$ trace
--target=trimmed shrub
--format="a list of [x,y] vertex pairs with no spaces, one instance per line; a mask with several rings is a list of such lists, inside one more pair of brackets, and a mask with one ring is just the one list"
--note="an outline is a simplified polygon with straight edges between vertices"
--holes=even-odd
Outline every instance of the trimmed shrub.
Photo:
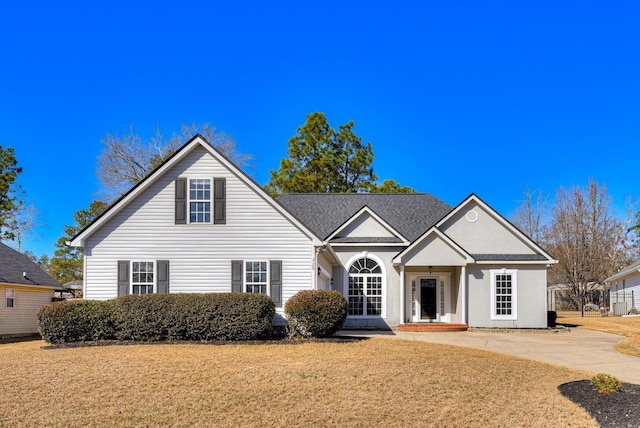
[[151,294],[140,296],[123,296],[112,301],[113,315],[117,338],[121,340],[148,341],[177,340],[257,340],[271,337],[273,330],[274,302],[267,295],[244,293],[209,293],[205,294]]
[[620,380],[613,376],[606,374],[601,373],[591,378],[590,385],[600,393],[605,394],[611,394],[617,392],[621,388],[622,384]]
[[81,300],[83,301],[67,301],[55,302],[40,309],[37,314],[39,323],[38,328],[43,339],[49,343],[80,342],[113,339],[115,333],[109,305],[109,302],[101,301]]
[[341,329],[347,316],[348,310],[348,304],[341,292],[334,290],[309,290],[299,292],[288,300],[285,306],[285,313],[293,333],[305,337],[327,337],[331,336]]
[[273,318],[275,314],[275,305],[272,299],[265,295],[242,293],[209,293],[207,294],[150,294],[141,296],[133,295],[124,296],[110,301],[93,301],[59,302],[43,307],[39,313],[41,335],[48,343],[54,343],[112,339],[138,341],[188,340],[254,340],[270,338],[273,332]]
[[148,294],[146,295],[129,295],[120,297],[110,301],[111,310],[114,321],[116,339],[121,340],[144,341],[157,341],[166,340],[169,321],[172,317],[173,308],[169,301],[173,300],[169,294]]

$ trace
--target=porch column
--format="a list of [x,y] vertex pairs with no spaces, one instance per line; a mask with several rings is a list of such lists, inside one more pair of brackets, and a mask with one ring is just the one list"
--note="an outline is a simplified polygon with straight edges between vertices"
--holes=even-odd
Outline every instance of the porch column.
[[462,295],[461,302],[462,307],[461,310],[461,317],[462,323],[468,323],[467,320],[467,281],[466,266],[461,266],[460,286]]
[[404,264],[400,264],[400,320],[400,324],[405,324],[405,279]]

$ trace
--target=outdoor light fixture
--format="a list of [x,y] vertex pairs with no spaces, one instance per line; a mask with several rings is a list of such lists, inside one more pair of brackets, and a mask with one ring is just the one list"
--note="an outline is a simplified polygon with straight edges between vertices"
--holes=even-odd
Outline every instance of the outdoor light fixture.
[[433,266],[428,266],[428,271],[431,275],[433,268]]

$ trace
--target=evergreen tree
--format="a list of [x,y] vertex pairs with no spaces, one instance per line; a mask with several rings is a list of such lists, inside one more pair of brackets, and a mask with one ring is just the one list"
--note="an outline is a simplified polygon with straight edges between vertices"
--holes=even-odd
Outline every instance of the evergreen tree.
[[80,248],[71,247],[66,244],[69,241],[107,209],[108,204],[102,201],[96,200],[91,203],[89,209],[81,209],[74,214],[75,225],[64,226],[64,236],[60,237],[55,245],[56,249],[54,253],[54,257],[50,260],[50,266],[49,271],[52,277],[62,284],[64,284],[70,281],[83,279],[83,250]]
[[376,177],[371,166],[373,159],[372,143],[362,144],[362,138],[355,135],[352,122],[340,126],[337,132],[330,126],[324,114],[319,111],[308,115],[305,123],[289,141],[288,158],[282,159],[279,170],[271,170],[271,180],[266,187],[267,191],[273,195],[292,193],[362,192],[371,189],[375,184]]
[[0,239],[4,236],[5,229],[9,220],[13,215],[14,211],[20,206],[17,195],[18,188],[15,187],[15,182],[18,175],[22,172],[22,168],[18,166],[13,147],[9,147],[5,149],[0,144]]

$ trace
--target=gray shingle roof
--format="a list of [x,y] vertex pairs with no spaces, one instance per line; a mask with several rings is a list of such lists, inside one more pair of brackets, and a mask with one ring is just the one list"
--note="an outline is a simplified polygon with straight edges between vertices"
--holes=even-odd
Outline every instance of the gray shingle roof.
[[[38,286],[57,287],[62,288],[62,286],[26,256],[1,243],[0,244],[0,283],[19,284],[33,286]],[[26,279],[23,275],[23,271],[26,275]]]
[[449,213],[452,207],[440,200],[429,194],[346,194],[325,193],[321,194],[286,194],[279,197],[277,201],[320,238],[325,239],[361,209],[366,206],[374,212],[408,240],[413,241]]

